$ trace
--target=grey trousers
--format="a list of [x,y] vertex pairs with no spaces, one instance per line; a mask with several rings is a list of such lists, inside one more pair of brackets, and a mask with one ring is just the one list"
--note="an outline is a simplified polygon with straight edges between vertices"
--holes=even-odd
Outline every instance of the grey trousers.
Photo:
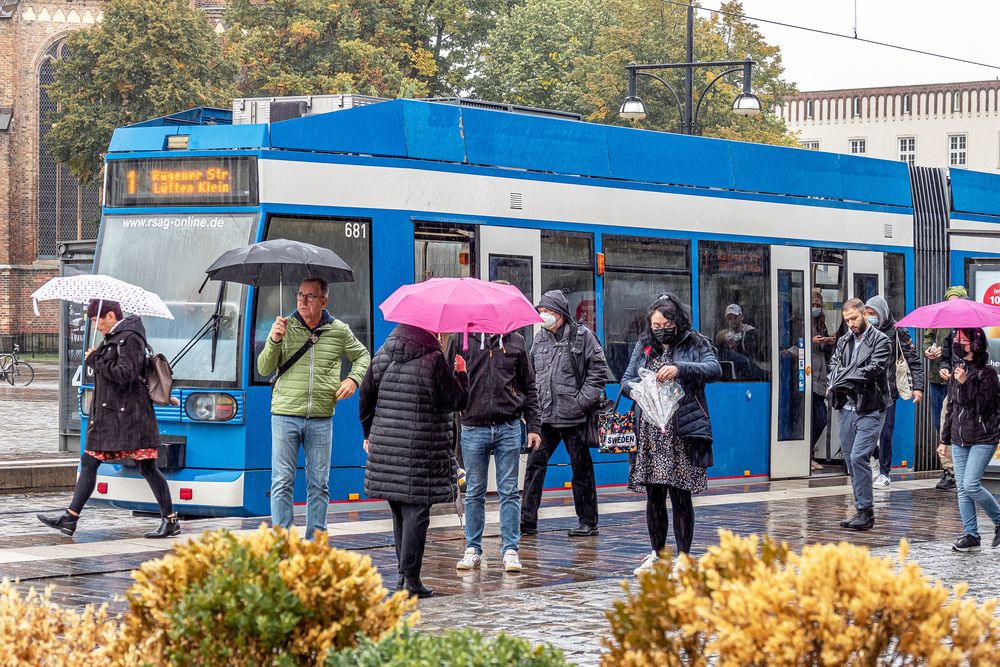
[[878,442],[886,411],[881,411],[860,415],[856,411],[844,409],[839,411],[840,443],[844,456],[847,471],[850,476],[855,499],[855,505],[858,510],[873,508],[872,473],[868,462]]

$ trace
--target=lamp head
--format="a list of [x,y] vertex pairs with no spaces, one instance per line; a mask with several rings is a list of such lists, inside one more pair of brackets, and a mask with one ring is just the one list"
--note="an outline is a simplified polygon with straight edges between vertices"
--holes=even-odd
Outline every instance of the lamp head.
[[735,98],[732,107],[732,113],[743,116],[750,116],[760,114],[762,107],[760,99],[755,95],[751,93],[742,93]]
[[619,113],[620,117],[628,119],[641,120],[646,117],[646,111],[642,100],[636,96],[628,96],[621,105]]

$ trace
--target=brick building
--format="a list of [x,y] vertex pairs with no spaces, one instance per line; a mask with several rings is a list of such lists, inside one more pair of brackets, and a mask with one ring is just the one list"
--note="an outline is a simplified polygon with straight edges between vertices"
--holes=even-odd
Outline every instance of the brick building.
[[[55,304],[41,304],[42,317],[34,317],[29,295],[58,271],[57,249],[59,241],[95,237],[100,213],[100,186],[80,186],[46,151],[44,139],[56,107],[43,88],[53,78],[53,62],[64,55],[64,40],[71,31],[89,28],[103,19],[104,0],[0,0],[0,348],[4,348],[2,337],[7,334],[55,334],[57,327],[58,310]],[[225,0],[194,0],[222,30],[220,22]]]

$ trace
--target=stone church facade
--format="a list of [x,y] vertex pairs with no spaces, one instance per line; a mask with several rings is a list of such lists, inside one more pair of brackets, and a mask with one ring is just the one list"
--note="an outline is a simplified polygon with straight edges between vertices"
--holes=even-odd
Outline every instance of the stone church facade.
[[[58,272],[58,245],[61,241],[96,238],[100,211],[100,185],[82,186],[47,153],[44,138],[57,108],[44,89],[53,79],[53,62],[64,55],[65,38],[74,30],[85,29],[103,20],[104,0],[0,0],[0,350],[6,350],[3,337],[10,334],[54,334],[57,330],[58,310],[55,304],[42,304],[40,318],[34,315],[29,294]],[[222,0],[195,0],[195,4],[205,10],[221,32]]]

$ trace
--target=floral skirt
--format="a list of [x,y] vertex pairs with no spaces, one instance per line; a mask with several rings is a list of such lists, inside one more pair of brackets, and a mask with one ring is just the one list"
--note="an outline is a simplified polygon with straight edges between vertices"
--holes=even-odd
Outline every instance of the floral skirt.
[[102,462],[110,462],[130,458],[136,460],[157,460],[157,448],[145,448],[147,449],[128,450],[108,452],[85,450],[85,453]]

